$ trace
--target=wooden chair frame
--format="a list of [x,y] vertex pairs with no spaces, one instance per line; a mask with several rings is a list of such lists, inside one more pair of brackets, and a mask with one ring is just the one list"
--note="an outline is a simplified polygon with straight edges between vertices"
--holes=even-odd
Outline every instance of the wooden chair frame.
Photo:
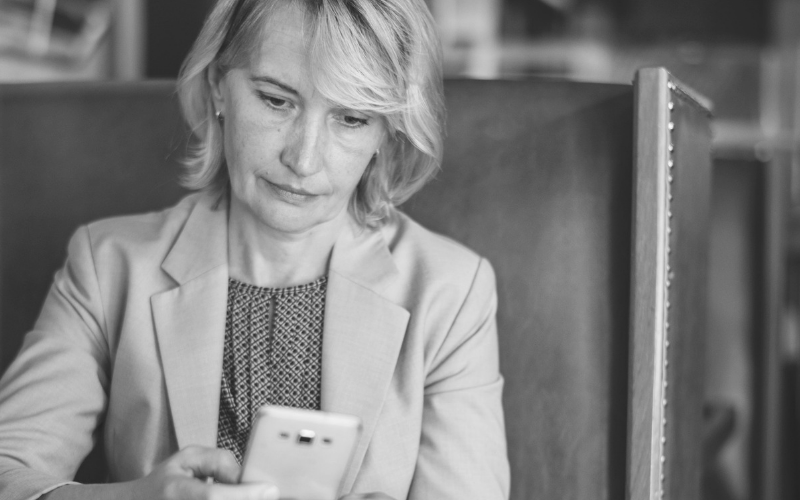
[[707,255],[707,235],[711,169],[709,116],[711,107],[710,103],[680,83],[662,68],[639,70],[635,83],[636,103],[635,175],[631,317],[629,425],[628,454],[628,499],[699,499],[703,401],[702,374]]

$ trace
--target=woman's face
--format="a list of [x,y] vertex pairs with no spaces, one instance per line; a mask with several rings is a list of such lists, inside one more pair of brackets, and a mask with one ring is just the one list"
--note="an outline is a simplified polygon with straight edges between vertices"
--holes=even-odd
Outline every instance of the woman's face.
[[385,127],[383,118],[340,107],[324,98],[311,84],[309,61],[304,38],[304,13],[298,6],[292,4],[275,9],[266,26],[263,39],[247,66],[233,69],[218,79],[212,70],[211,81],[216,109],[224,115],[223,133],[225,154],[232,190],[232,202],[241,204],[244,211],[271,229],[284,233],[300,234],[346,218],[348,202],[366,168],[385,136]]

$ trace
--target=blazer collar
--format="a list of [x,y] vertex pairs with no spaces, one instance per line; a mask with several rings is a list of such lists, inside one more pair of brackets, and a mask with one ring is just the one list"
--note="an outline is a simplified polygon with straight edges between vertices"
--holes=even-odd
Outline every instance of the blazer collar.
[[322,410],[355,415],[362,419],[362,433],[337,497],[351,491],[366,456],[366,452],[379,420],[380,415],[395,369],[410,315],[408,311],[385,297],[384,292],[399,273],[382,233],[378,230],[364,230],[353,225],[343,232],[334,247],[330,263],[324,322],[322,364]]
[[227,266],[227,256],[228,206],[226,197],[219,201],[207,194],[197,194],[195,203],[183,228],[176,239],[175,243],[162,264],[162,269],[178,283],[183,284],[219,266]]
[[333,248],[329,268],[329,274],[337,274],[363,287],[376,293],[381,294],[395,278],[399,272],[380,230],[363,229],[354,222],[350,222],[345,228]]
[[[197,194],[197,201],[175,243],[162,264],[162,268],[179,284],[183,284],[219,266],[227,265],[227,254],[228,208],[227,197],[219,201],[207,194]],[[335,244],[330,261],[330,270],[360,285],[377,293],[381,293],[399,273],[380,230],[361,229],[355,222],[350,222],[345,228]]]
[[214,447],[216,442],[225,329],[228,273],[227,258],[227,216],[226,203],[215,209],[215,200],[209,195],[199,194],[194,197],[187,220],[162,265],[163,269],[179,286],[151,296],[151,303],[172,419],[179,448],[194,444]]

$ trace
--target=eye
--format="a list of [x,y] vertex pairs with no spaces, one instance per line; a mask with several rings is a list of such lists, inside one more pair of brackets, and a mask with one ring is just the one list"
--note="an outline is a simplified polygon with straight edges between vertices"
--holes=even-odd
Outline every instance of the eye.
[[260,99],[266,103],[270,107],[277,110],[287,110],[291,108],[291,102],[285,99],[271,95],[260,92],[258,94]]
[[345,113],[339,113],[336,118],[341,124],[349,128],[359,128],[368,125],[370,121],[369,117],[357,116],[353,114]]

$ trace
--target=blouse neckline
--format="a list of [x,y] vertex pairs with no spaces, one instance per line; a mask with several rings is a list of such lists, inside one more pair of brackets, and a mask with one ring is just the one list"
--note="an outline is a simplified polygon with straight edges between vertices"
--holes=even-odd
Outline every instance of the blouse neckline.
[[228,284],[229,288],[237,292],[252,295],[268,295],[272,296],[276,295],[280,296],[295,295],[319,289],[323,287],[327,284],[328,276],[325,275],[309,283],[304,284],[278,288],[272,287],[263,287],[251,284],[229,277]]

